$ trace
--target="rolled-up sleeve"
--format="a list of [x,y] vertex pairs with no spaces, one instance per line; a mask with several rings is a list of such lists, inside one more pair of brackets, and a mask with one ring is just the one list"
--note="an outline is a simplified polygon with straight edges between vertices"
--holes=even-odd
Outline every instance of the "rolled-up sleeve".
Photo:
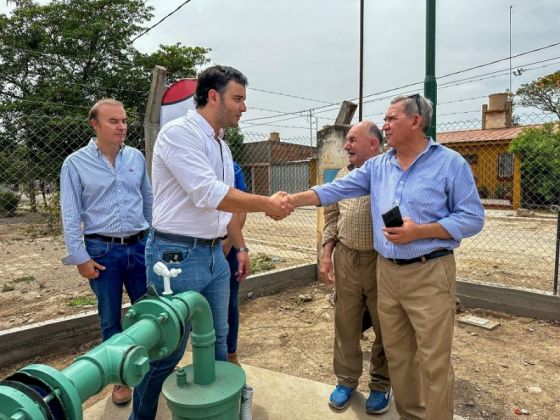
[[62,166],[60,183],[61,187],[60,197],[64,239],[68,253],[61,261],[67,265],[77,265],[88,261],[90,257],[86,249],[82,238],[81,219],[82,206],[80,180],[77,169],[67,159]]
[[312,187],[319,197],[321,207],[324,206],[336,203],[342,199],[358,197],[370,194],[370,169],[367,161],[364,165],[352,171],[346,176],[329,183]]
[[157,142],[161,142],[159,150],[160,155],[166,166],[183,189],[188,193],[196,207],[216,209],[228,193],[230,187],[216,177],[212,170],[212,166],[206,154],[203,144],[200,139],[189,133],[183,126],[173,126],[160,135]]

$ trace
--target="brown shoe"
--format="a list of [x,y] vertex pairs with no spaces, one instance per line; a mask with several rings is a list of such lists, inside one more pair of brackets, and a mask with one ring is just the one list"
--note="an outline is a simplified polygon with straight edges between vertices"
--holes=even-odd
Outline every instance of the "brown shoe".
[[131,401],[132,395],[132,390],[129,386],[119,384],[115,384],[113,388],[112,395],[112,402],[117,405],[122,405],[126,404]]
[[238,360],[236,352],[232,353],[228,353],[228,362],[235,364],[240,367],[241,367],[239,360]]

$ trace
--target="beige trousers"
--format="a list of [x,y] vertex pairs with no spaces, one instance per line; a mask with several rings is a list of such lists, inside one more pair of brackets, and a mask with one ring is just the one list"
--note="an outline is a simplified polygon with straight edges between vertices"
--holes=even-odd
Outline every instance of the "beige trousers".
[[397,409],[402,419],[449,420],[453,418],[454,373],[451,364],[451,355],[455,310],[456,269],[454,255],[450,255],[439,258],[403,266],[399,266],[380,256],[377,267],[379,295],[378,309],[381,327]]
[[362,322],[365,306],[369,310],[375,335],[375,339],[372,345],[370,363],[370,378],[369,385],[370,389],[388,392],[391,386],[389,379],[387,360],[385,355],[377,311],[377,284],[376,275],[377,255],[376,251],[355,251],[338,242],[334,252],[334,263],[336,295],[335,306],[335,334],[333,358],[333,366],[338,384],[355,389],[362,372],[363,361],[360,341],[362,334]]

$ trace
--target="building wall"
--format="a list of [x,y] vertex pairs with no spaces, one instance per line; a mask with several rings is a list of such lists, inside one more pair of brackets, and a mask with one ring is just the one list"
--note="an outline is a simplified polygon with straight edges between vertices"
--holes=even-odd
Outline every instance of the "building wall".
[[[509,154],[509,148],[510,139],[502,142],[482,143],[479,142],[475,143],[448,144],[446,146],[460,153],[470,163],[476,183],[482,198],[486,198],[509,199],[515,209],[520,206],[520,179],[520,166],[517,157],[513,156],[513,172],[511,176],[507,177],[499,177],[499,160],[501,154]],[[487,193],[488,197],[484,197]]]

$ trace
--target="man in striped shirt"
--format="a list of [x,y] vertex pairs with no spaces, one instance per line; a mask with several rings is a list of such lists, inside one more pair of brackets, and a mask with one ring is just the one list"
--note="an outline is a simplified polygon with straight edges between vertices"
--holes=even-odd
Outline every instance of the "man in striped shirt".
[[[112,99],[101,99],[89,111],[89,120],[96,133],[96,138],[91,139],[88,145],[71,154],[64,161],[61,172],[61,204],[64,235],[68,255],[61,260],[64,264],[77,266],[79,274],[87,279],[97,299],[103,341],[122,330],[121,321],[122,293],[124,287],[133,303],[145,293],[147,284],[144,260],[145,234],[150,225],[152,217],[152,193],[146,170],[145,160],[141,152],[134,148],[124,145],[127,131],[127,117],[122,103]],[[131,389],[123,385],[114,385],[112,399],[115,404],[125,404],[131,400]]]
[[[403,419],[451,420],[453,416],[453,396],[454,376],[451,364],[451,353],[454,323],[456,278],[455,259],[453,253],[463,239],[477,234],[483,228],[484,212],[469,164],[461,155],[426,136],[432,114],[432,103],[420,95],[394,97],[386,113],[383,128],[390,151],[370,160],[344,178],[285,198],[295,206],[308,205],[329,205],[342,199],[370,194],[375,248],[379,255],[377,265],[378,297],[378,311],[397,410]],[[404,218],[401,226],[385,226],[382,215],[398,206]]]
[[[385,356],[377,310],[377,286],[376,271],[377,253],[373,248],[373,234],[369,195],[361,197],[343,200],[324,209],[323,249],[320,267],[320,273],[325,284],[335,284],[335,335],[333,361],[333,367],[337,380],[337,386],[330,396],[329,405],[339,411],[346,407],[362,373],[363,360],[360,339],[362,335],[362,322],[365,309],[376,334],[371,350],[369,379],[370,394],[366,402],[366,411],[371,414],[385,413],[389,408],[390,385],[387,361]],[[356,168],[360,167],[369,159],[381,153],[382,134],[374,122],[364,121],[353,126],[348,132],[344,146],[349,158],[349,165],[341,169],[335,179],[343,178]]]

